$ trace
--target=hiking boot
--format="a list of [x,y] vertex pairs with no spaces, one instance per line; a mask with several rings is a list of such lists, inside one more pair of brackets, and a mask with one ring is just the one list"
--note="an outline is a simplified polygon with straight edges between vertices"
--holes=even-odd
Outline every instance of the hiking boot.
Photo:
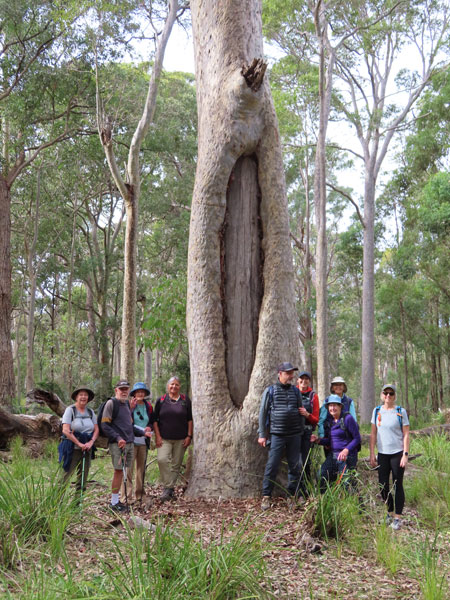
[[269,496],[263,496],[261,504],[261,509],[264,511],[269,510],[271,506],[271,497]]
[[174,495],[174,489],[172,488],[165,488],[161,496],[160,497],[160,501],[163,502],[168,501],[173,499]]
[[122,513],[126,513],[129,511],[129,507],[119,501],[117,504],[113,505],[111,503],[110,508],[113,512]]
[[401,528],[402,524],[402,523],[401,519],[395,518],[394,518],[390,526],[394,530],[398,530]]
[[393,516],[388,513],[385,518],[385,523],[388,527],[393,521]]

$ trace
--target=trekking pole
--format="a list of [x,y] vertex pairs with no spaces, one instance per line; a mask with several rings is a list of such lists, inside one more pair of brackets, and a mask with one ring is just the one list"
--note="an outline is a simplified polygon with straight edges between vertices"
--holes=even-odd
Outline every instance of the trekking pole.
[[125,495],[125,503],[128,507],[127,487],[127,472],[126,461],[124,460],[125,456],[125,453],[123,449],[121,449],[122,473],[123,471],[123,480]]
[[340,484],[346,470],[347,466],[347,463],[344,467],[344,468],[341,473],[339,479],[337,481],[336,486],[338,486]]
[[83,450],[82,455],[82,468],[81,485],[80,504],[81,506],[83,499],[84,486],[85,470],[86,454],[86,450]]

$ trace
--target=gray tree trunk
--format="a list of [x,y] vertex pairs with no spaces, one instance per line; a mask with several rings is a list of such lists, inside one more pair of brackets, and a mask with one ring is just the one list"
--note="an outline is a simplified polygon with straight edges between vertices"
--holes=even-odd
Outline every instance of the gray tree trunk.
[[275,380],[277,363],[284,360],[296,361],[299,356],[299,340],[295,302],[294,279],[283,166],[278,129],[268,82],[264,75],[261,16],[261,2],[257,0],[193,0],[191,4],[195,52],[199,125],[198,161],[191,216],[188,268],[187,320],[191,367],[195,440],[193,470],[187,492],[189,496],[243,497],[255,495],[260,488],[266,453],[257,445],[257,425],[260,397],[264,387]]

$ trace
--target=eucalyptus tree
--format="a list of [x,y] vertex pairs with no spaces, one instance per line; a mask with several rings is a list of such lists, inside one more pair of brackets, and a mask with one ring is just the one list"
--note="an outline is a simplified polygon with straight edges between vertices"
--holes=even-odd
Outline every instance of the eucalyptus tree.
[[[136,270],[138,215],[141,181],[140,151],[154,117],[159,80],[161,75],[165,50],[174,24],[179,13],[185,10],[185,5],[174,0],[166,2],[150,2],[143,7],[148,11],[148,22],[153,28],[156,47],[148,89],[141,116],[129,143],[127,163],[123,174],[116,158],[113,141],[113,129],[115,124],[112,115],[107,114],[101,92],[101,86],[97,67],[97,117],[99,137],[105,153],[112,176],[125,204],[126,216],[122,329],[122,349],[121,376],[134,380],[136,347]],[[162,21],[160,15],[161,5],[167,5],[167,12]]]
[[253,495],[258,490],[265,458],[256,443],[259,400],[264,387],[275,379],[279,360],[298,360],[299,352],[292,257],[290,242],[284,173],[278,128],[263,59],[261,4],[260,0],[196,0],[191,2],[196,69],[199,132],[198,161],[191,213],[188,264],[187,322],[191,365],[194,419],[196,430],[193,470],[188,489],[190,496],[239,497]]
[[72,77],[75,65],[67,60],[66,48],[61,39],[81,10],[67,3],[67,12],[52,2],[36,0],[24,2],[19,0],[13,3],[2,1],[0,12],[0,99],[2,156],[0,174],[0,226],[2,231],[0,249],[0,404],[10,404],[14,394],[14,379],[11,346],[11,268],[10,245],[11,228],[10,217],[11,189],[18,178],[33,162],[44,149],[70,136],[76,129],[73,118],[79,97],[87,84],[82,72]]

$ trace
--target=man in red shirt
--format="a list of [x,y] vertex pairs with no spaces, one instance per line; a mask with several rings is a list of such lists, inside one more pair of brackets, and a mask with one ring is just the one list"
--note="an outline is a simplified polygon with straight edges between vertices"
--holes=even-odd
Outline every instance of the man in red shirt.
[[311,457],[310,458],[311,445],[310,436],[317,425],[319,420],[319,399],[317,393],[311,388],[311,375],[308,371],[303,371],[298,374],[297,385],[302,398],[302,406],[299,410],[300,414],[305,417],[305,426],[301,441],[301,453],[303,465],[303,474],[301,480],[301,491],[305,497],[307,492],[306,485],[306,480],[310,480],[310,471]]

